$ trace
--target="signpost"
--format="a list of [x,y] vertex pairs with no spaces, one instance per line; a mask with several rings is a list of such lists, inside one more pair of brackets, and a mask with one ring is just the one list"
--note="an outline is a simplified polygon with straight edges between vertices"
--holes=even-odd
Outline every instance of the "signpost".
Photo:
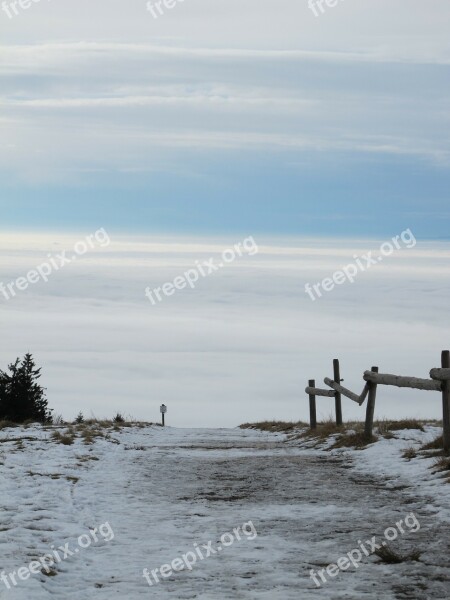
[[165,404],[162,404],[160,408],[160,410],[162,417],[162,425],[164,428],[165,424],[165,413],[167,412],[167,408]]

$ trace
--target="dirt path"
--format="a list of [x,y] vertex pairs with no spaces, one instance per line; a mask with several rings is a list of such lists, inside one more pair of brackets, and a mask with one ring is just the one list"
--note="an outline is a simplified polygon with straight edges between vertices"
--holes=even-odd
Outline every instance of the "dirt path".
[[[73,549],[79,535],[107,521],[114,532],[114,539],[83,549],[56,567],[55,577],[33,576],[10,591],[0,586],[0,600],[79,600],[198,599],[202,600],[395,599],[446,599],[450,597],[449,525],[437,516],[437,510],[422,496],[419,500],[401,479],[396,484],[356,473],[349,464],[324,453],[291,446],[280,436],[240,430],[191,430],[151,428],[134,428],[111,434],[110,439],[99,439],[89,447],[78,437],[71,447],[53,442],[45,430],[15,432],[24,439],[22,447],[12,440],[2,442],[0,503],[3,517],[0,529],[1,569],[8,573],[27,564],[53,547],[69,543]],[[342,571],[318,588],[310,576],[359,547],[359,541],[373,540],[381,544],[386,527],[394,527],[402,519],[404,532],[391,546],[405,553],[417,548],[422,552],[421,561],[389,565],[365,555],[357,567]],[[158,584],[150,572],[185,555],[184,569],[164,577],[157,570]],[[404,524],[405,517],[413,511],[421,527],[415,532]],[[143,576],[143,569],[149,569],[151,586]]]
[[[387,487],[383,481],[354,474],[343,461],[324,458],[314,452],[300,451],[270,437],[241,431],[219,430],[171,430],[163,447],[155,447],[149,457],[138,459],[136,465],[144,473],[134,492],[151,497],[169,528],[158,553],[147,556],[148,567],[156,568],[163,562],[191,549],[192,543],[219,539],[223,533],[251,520],[258,531],[258,539],[237,541],[219,556],[213,556],[197,563],[192,572],[178,574],[161,583],[152,592],[163,598],[413,598],[448,598],[450,589],[444,578],[449,571],[434,566],[449,567],[449,528],[442,525],[424,501],[415,499],[400,481],[397,487]],[[411,529],[405,525],[392,547],[407,552],[416,547],[423,552],[422,562],[410,562],[394,565],[376,564],[378,559],[364,557],[360,567],[340,573],[319,589],[310,577],[310,568],[320,569],[358,547],[358,541],[371,540],[373,535],[383,540],[385,528],[393,526],[413,511],[422,526],[418,532],[413,519],[409,519]],[[152,535],[157,536],[162,524],[153,522],[148,524]]]

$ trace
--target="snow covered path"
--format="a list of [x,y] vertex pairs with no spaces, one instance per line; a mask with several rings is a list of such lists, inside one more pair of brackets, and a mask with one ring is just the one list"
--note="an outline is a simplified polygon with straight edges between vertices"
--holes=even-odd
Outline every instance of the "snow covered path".
[[[0,580],[0,600],[93,599],[250,599],[442,599],[450,597],[449,522],[442,517],[432,498],[414,494],[409,482],[399,479],[397,486],[374,474],[353,468],[350,457],[306,449],[287,443],[284,436],[244,430],[187,430],[155,427],[124,429],[87,447],[78,437],[71,447],[50,440],[50,431],[38,428],[0,430],[0,552],[1,570],[8,574],[66,543],[79,551],[54,567],[53,577],[36,574],[8,590]],[[407,528],[391,546],[405,552],[417,547],[422,553],[421,561],[387,565],[372,556],[364,558],[359,567],[341,572],[318,589],[310,577],[310,569],[320,570],[357,547],[360,540],[383,539],[383,532],[413,511],[422,526],[415,532]],[[150,587],[143,575],[143,569],[154,570],[211,540],[216,551],[222,535],[252,520],[259,536],[241,532],[239,540],[195,564],[192,570],[184,569]],[[108,522],[114,532],[113,540],[102,539],[85,549],[77,548],[77,537]]]

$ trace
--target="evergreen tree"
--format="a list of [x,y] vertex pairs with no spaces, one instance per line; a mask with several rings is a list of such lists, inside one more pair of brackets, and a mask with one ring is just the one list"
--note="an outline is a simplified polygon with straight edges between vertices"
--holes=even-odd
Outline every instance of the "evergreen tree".
[[51,412],[48,408],[48,402],[45,396],[45,389],[39,385],[38,381],[41,376],[41,369],[36,368],[32,355],[28,353],[21,362],[19,358],[13,363],[8,366],[9,372],[0,371],[0,419],[8,420],[19,423],[29,420],[45,423],[51,422],[52,419]]
[[83,424],[85,421],[82,411],[81,413],[81,410],[75,420],[75,423],[78,424]]

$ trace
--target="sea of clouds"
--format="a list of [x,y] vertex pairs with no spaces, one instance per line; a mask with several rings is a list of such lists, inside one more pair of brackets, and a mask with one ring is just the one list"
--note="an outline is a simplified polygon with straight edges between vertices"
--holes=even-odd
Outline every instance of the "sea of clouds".
[[[43,383],[47,388],[51,406],[69,420],[81,410],[87,415],[110,416],[118,410],[139,419],[158,420],[160,403],[168,405],[167,423],[178,426],[234,426],[245,421],[268,419],[308,419],[308,401],[303,389],[311,377],[322,383],[324,376],[332,376],[332,358],[340,358],[345,385],[359,394],[363,386],[362,372],[376,364],[381,372],[426,377],[430,368],[439,366],[441,350],[450,347],[449,313],[450,271],[450,243],[419,241],[413,249],[404,248],[371,269],[312,303],[305,291],[305,284],[321,280],[370,249],[375,251],[384,240],[277,239],[254,235],[259,248],[258,254],[244,257],[197,283],[196,289],[183,289],[154,307],[143,294],[146,287],[155,288],[173,279],[200,261],[215,257],[241,240],[233,237],[192,239],[159,236],[125,237],[110,233],[111,245],[97,247],[51,275],[48,282],[40,281],[10,300],[0,297],[0,319],[1,327],[0,368],[26,352],[32,352],[43,369]],[[55,254],[72,247],[90,231],[77,234],[46,234],[12,233],[0,236],[0,283],[14,280]],[[384,387],[378,392],[377,417],[441,417],[440,394]],[[344,418],[364,418],[364,409],[344,399]],[[326,419],[333,409],[333,400],[318,399],[318,415]]]

